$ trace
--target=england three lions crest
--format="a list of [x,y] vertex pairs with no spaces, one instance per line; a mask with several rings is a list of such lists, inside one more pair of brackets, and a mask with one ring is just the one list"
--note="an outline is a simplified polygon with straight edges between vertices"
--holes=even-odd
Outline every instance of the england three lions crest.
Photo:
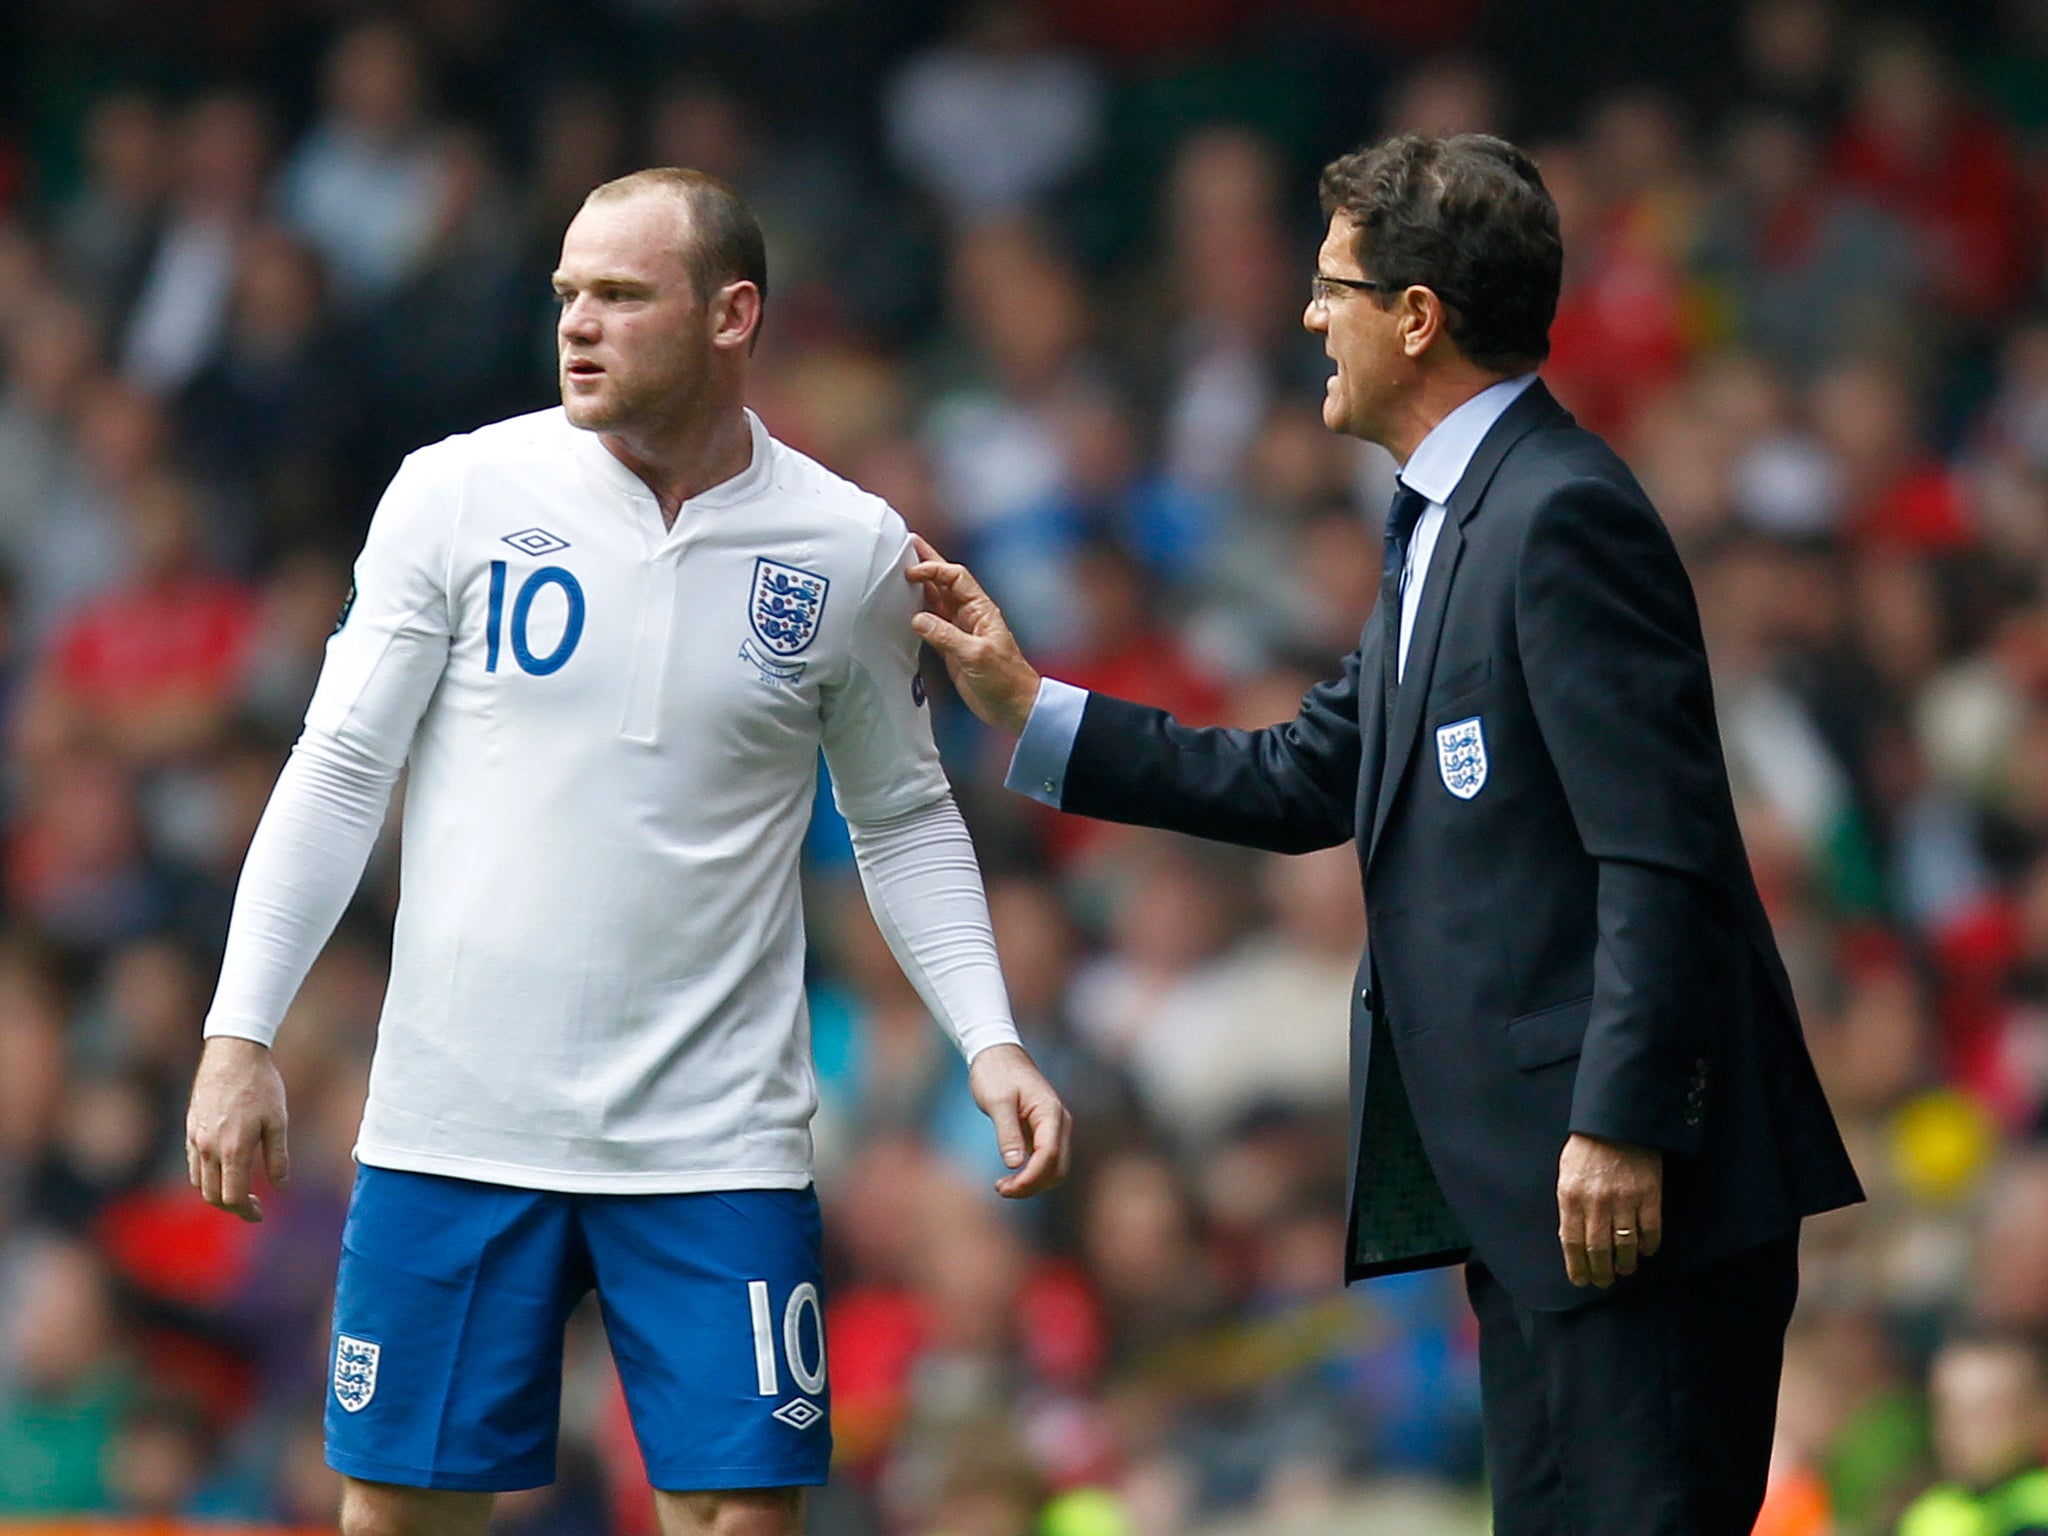
[[1488,762],[1481,718],[1472,717],[1438,728],[1436,734],[1437,752],[1441,777],[1448,791],[1460,800],[1470,800],[1482,790],[1488,776]]
[[376,1391],[381,1345],[344,1334],[337,1334],[333,1371],[333,1388],[336,1400],[345,1411],[353,1414],[361,1411],[372,1399]]
[[757,558],[749,603],[750,622],[755,637],[774,657],[787,658],[801,653],[815,641],[829,587],[829,578],[763,557]]

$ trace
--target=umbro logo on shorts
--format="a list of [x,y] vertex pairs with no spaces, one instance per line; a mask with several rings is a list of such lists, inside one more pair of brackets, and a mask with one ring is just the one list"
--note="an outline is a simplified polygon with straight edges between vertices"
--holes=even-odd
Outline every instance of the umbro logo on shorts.
[[771,1416],[797,1430],[808,1429],[825,1418],[824,1411],[807,1398],[797,1398],[785,1403],[772,1412]]

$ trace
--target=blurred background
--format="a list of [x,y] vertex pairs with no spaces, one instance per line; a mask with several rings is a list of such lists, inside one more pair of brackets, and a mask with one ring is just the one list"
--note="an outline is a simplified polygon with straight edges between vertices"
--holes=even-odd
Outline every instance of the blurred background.
[[[1391,129],[1505,131],[1534,150],[1565,219],[1567,282],[1545,377],[1639,471],[1692,566],[1749,848],[1802,998],[1809,1038],[1873,1199],[1809,1225],[1767,1532],[1877,1536],[1939,1475],[1987,1481],[2041,1460],[2048,1404],[2034,1345],[2048,1306],[2048,4],[1484,0],[153,0],[15,0],[0,36],[0,1522],[79,1515],[322,1526],[337,1493],[318,1451],[329,1297],[396,892],[390,839],[283,1030],[297,1181],[256,1228],[204,1208],[183,1181],[181,1113],[242,852],[297,725],[376,493],[410,447],[554,399],[549,272],[565,222],[591,185],[640,164],[692,164],[736,183],[769,230],[773,284],[753,403],[776,434],[876,491],[985,579],[1049,671],[1209,722],[1272,723],[1352,647],[1374,599],[1390,462],[1321,428],[1322,351],[1302,330],[1322,160]],[[809,841],[811,973],[839,1469],[811,1515],[826,1536],[1156,1536],[1247,1531],[1466,1536],[1484,1529],[1472,1331],[1455,1271],[1340,1288],[1346,992],[1365,924],[1349,849],[1287,860],[1059,819],[999,790],[1006,753],[933,674],[934,717],[986,866],[1001,949],[1026,1039],[1080,1118],[1077,1175],[1056,1197],[1020,1209],[993,1199],[994,1147],[957,1063],[877,937],[827,798]],[[505,1533],[645,1536],[645,1484],[595,1316],[572,1326],[559,1484],[502,1501]]]

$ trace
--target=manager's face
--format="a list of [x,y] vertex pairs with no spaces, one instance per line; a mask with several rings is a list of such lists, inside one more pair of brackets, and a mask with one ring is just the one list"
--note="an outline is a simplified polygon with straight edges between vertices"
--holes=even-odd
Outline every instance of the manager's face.
[[1385,441],[1391,402],[1407,359],[1396,314],[1381,305],[1374,278],[1359,267],[1356,225],[1342,212],[1333,216],[1318,255],[1313,294],[1302,319],[1307,329],[1324,337],[1325,351],[1335,364],[1322,405],[1322,419],[1329,429],[1373,441]]
[[562,306],[557,330],[559,379],[566,415],[577,428],[609,433],[668,430],[691,409],[709,377],[712,351],[707,303],[696,293],[686,259],[689,216],[685,200],[656,191],[587,203],[570,223],[552,285]]

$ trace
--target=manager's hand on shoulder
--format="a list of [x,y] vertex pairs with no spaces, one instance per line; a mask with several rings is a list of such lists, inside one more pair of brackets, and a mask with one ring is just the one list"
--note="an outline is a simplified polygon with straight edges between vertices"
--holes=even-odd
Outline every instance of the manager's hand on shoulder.
[[994,1123],[1003,1160],[1014,1171],[995,1184],[996,1191],[1007,1198],[1025,1198],[1052,1189],[1067,1176],[1071,1153],[1071,1115],[1022,1046],[1001,1043],[981,1049],[970,1063],[970,1088],[975,1101]]
[[906,570],[907,579],[923,587],[927,609],[912,619],[913,629],[942,655],[955,688],[981,720],[1015,734],[1022,731],[1036,700],[1040,679],[1021,652],[999,608],[965,566],[945,560],[927,540],[913,534],[920,559]]
[[1662,1242],[1662,1154],[1658,1149],[1573,1133],[1561,1153],[1557,1189],[1560,1243],[1571,1283],[1605,1288],[1636,1269],[1638,1260],[1654,1256]]
[[262,1206],[250,1186],[258,1154],[272,1187],[283,1188],[289,1181],[285,1089],[267,1045],[225,1035],[207,1039],[193,1085],[186,1130],[187,1175],[209,1203],[251,1222],[263,1220]]

